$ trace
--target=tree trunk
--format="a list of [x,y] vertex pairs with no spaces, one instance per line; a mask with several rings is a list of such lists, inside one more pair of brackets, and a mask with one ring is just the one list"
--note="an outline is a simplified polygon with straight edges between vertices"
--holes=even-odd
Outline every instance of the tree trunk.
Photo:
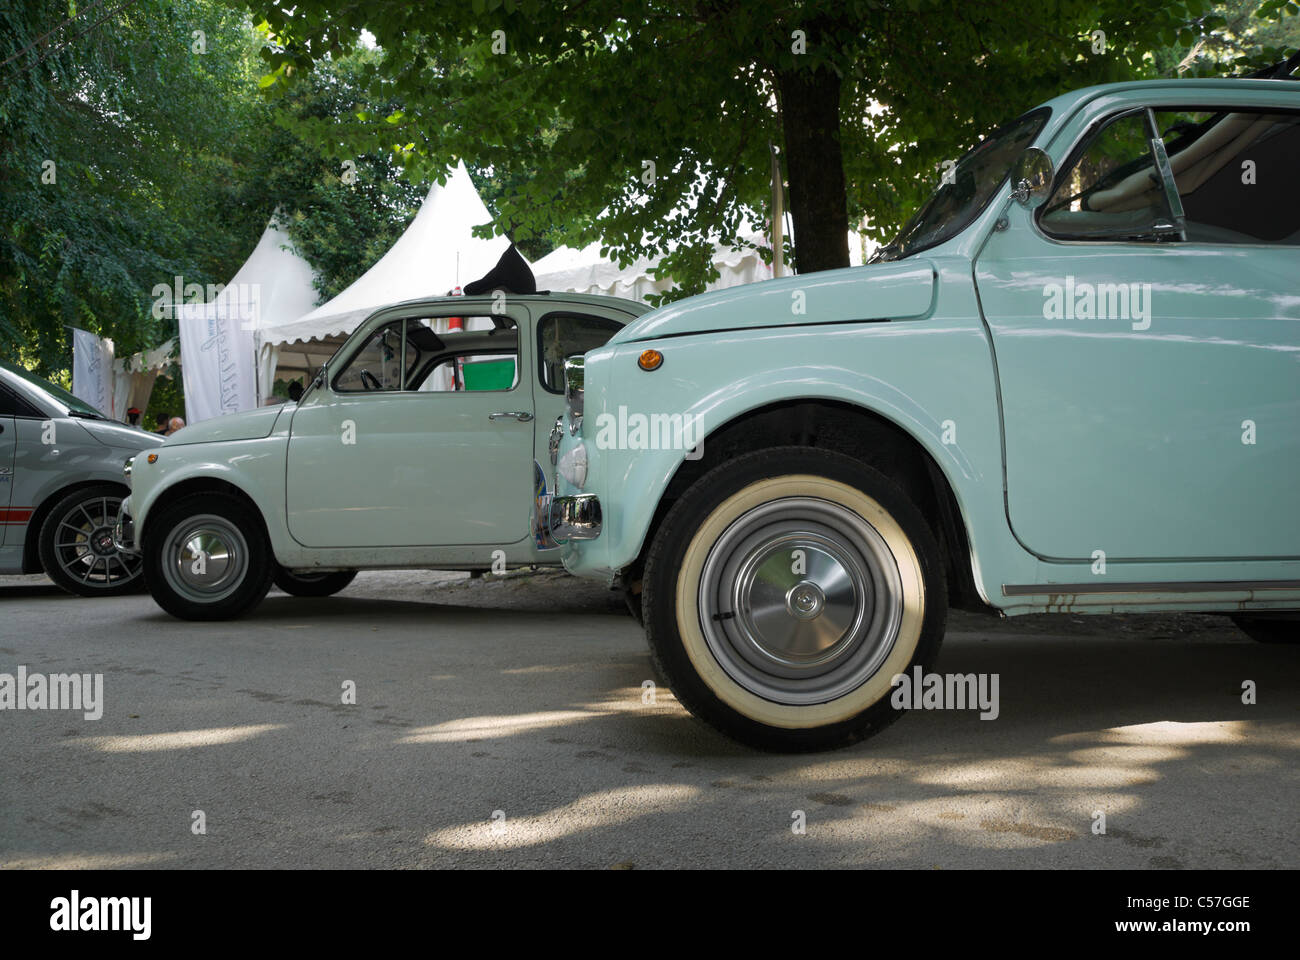
[[800,274],[849,266],[846,182],[839,134],[841,79],[833,70],[821,69],[778,72],[784,140],[783,168],[789,184],[790,210],[793,230],[795,263]]

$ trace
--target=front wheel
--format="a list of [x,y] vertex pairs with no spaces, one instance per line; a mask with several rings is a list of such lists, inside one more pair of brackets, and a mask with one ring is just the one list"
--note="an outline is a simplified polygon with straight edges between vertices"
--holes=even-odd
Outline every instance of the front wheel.
[[317,573],[309,572],[293,572],[277,566],[274,576],[274,585],[287,594],[299,597],[325,597],[334,595],[350,585],[357,575],[357,570],[349,570]]
[[832,451],[786,446],[752,453],[719,466],[690,487],[666,515],[647,556],[643,600],[648,640],[658,668],[686,709],[731,737],[762,749],[802,752],[844,746],[879,731],[900,715],[891,703],[892,678],[917,666],[928,669],[937,654],[946,621],[946,585],[939,552],[926,520],[892,480],[867,465]]
[[113,529],[122,499],[121,488],[106,484],[99,484],[74,491],[54,505],[41,526],[38,536],[38,550],[43,569],[56,584],[72,593],[88,597],[116,596],[142,589],[140,558],[119,551],[113,543]]
[[183,498],[148,517],[143,546],[145,580],[156,602],[175,617],[188,620],[220,620],[237,618],[262,600],[270,588],[275,564],[263,526],[253,507],[226,494],[206,493]]

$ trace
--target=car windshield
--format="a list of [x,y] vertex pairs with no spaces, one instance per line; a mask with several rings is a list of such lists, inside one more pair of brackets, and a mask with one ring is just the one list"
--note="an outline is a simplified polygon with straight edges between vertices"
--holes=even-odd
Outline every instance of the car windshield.
[[995,130],[945,172],[940,186],[891,243],[881,248],[871,260],[876,261],[899,259],[947,241],[964,229],[982,212],[1008,174],[1014,162],[1039,133],[1048,119],[1050,111],[1046,108],[1039,108]]
[[8,362],[0,361],[0,366],[29,384],[47,394],[60,404],[68,408],[71,415],[107,419],[101,412],[61,387],[35,375],[24,369]]

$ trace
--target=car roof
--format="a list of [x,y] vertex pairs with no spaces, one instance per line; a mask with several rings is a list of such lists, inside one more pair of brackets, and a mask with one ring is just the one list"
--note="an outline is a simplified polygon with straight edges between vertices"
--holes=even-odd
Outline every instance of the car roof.
[[[551,291],[538,291],[534,293],[520,294],[507,292],[507,296],[513,299],[545,306],[580,305],[601,307],[627,313],[632,319],[650,310],[647,304],[624,298],[604,295]],[[413,299],[399,302],[383,307],[381,312],[402,311],[414,308],[456,306],[474,307],[480,304],[490,306],[494,301],[493,293],[476,295],[456,295]],[[374,311],[372,317],[381,311]]]
[[1293,84],[1290,88],[1300,95],[1300,82],[1289,79],[1266,79],[1231,77],[1208,78],[1154,79],[1116,82],[1096,85],[1073,90],[1047,101],[1041,105],[1052,108],[1054,114],[1070,110],[1099,97],[1121,93],[1140,93],[1144,96],[1165,92],[1177,94],[1181,97],[1197,91],[1229,91],[1247,93],[1275,92],[1288,87],[1284,85]]

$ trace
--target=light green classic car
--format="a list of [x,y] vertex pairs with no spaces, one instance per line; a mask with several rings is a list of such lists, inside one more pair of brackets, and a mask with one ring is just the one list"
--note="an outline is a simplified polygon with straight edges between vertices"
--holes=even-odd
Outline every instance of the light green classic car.
[[546,460],[550,427],[563,407],[563,360],[599,345],[647,307],[614,297],[493,291],[492,295],[447,297],[403,303],[382,310],[362,322],[296,402],[202,421],[168,437],[163,446],[127,462],[130,496],[123,502],[115,538],[120,549],[142,554],[146,583],[158,604],[177,617],[209,620],[236,617],[263,600],[272,582],[296,596],[328,596],[342,589],[364,568],[502,569],[507,565],[559,563],[557,551],[532,537],[533,496],[547,493],[540,464]]
[[958,161],[917,216],[864,267],[785,278],[690,298],[646,314],[567,369],[568,410],[556,433],[557,496],[541,520],[572,573],[622,580],[639,601],[656,666],[686,708],[735,738],[769,749],[817,749],[854,742],[898,717],[898,681],[933,666],[950,606],[1008,615],[1173,610],[1231,613],[1257,639],[1293,639],[1300,602],[1300,83],[1282,78],[1127,82],[1062,95],[995,131]]

